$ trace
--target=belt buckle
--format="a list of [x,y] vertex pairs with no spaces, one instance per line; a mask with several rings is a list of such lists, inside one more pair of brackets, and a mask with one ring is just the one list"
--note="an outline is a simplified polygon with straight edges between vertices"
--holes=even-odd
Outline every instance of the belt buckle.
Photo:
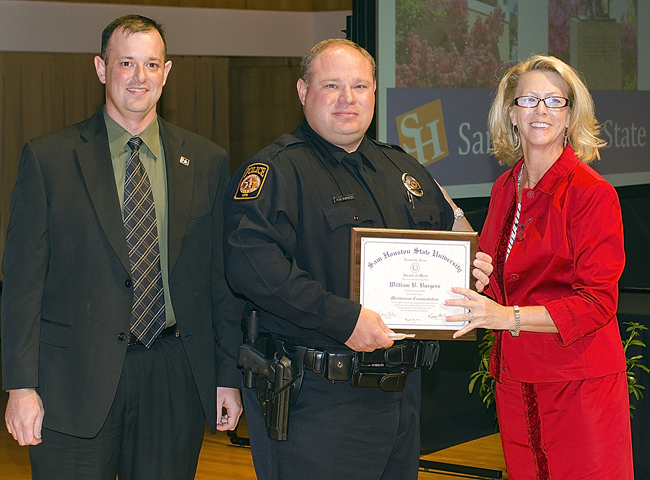
[[[176,337],[180,337],[180,333],[178,329],[176,324],[173,325],[162,330],[162,331],[158,336],[154,342],[160,338],[164,336],[174,335]],[[142,345],[142,344],[138,339],[133,333],[129,333],[128,343],[127,346]]]

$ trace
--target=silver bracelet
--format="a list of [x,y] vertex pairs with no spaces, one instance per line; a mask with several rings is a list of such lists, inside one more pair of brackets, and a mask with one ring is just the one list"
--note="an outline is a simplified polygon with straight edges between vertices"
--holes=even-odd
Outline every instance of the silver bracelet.
[[459,207],[455,209],[453,213],[454,217],[455,220],[459,220],[463,218],[464,216],[464,211]]

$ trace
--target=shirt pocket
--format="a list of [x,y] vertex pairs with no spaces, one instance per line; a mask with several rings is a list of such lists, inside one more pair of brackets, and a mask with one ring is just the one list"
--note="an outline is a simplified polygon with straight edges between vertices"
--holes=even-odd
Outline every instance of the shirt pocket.
[[327,228],[326,228],[329,239],[329,245],[334,264],[337,269],[343,273],[349,274],[349,266],[350,236],[352,227],[374,228],[380,226],[381,222],[377,211],[366,204],[359,202],[351,201],[334,205],[323,209],[323,213]]
[[443,226],[441,223],[441,213],[439,205],[426,203],[422,202],[422,199],[414,198],[415,208],[409,203],[405,205],[406,210],[409,223],[409,228],[413,229],[430,230],[442,230]]

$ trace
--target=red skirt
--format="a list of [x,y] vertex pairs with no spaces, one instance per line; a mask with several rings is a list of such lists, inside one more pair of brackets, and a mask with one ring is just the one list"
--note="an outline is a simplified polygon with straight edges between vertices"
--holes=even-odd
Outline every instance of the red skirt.
[[618,374],[569,382],[527,383],[506,380],[496,385],[496,406],[509,480],[551,480],[602,479],[634,480],[633,468],[629,400],[626,373]]

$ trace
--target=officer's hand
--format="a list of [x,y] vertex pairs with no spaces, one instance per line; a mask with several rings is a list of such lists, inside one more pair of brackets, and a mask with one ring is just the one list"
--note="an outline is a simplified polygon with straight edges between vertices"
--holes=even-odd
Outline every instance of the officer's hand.
[[362,308],[354,331],[344,344],[355,351],[363,351],[370,352],[380,348],[387,348],[393,345],[393,341],[388,338],[387,333],[392,333],[392,330],[385,325],[379,314],[366,308]]
[[43,404],[40,397],[35,390],[27,389],[9,390],[9,399],[7,405],[5,416],[6,427],[8,431],[21,446],[28,445],[36,445],[41,443],[41,430],[44,414]]

